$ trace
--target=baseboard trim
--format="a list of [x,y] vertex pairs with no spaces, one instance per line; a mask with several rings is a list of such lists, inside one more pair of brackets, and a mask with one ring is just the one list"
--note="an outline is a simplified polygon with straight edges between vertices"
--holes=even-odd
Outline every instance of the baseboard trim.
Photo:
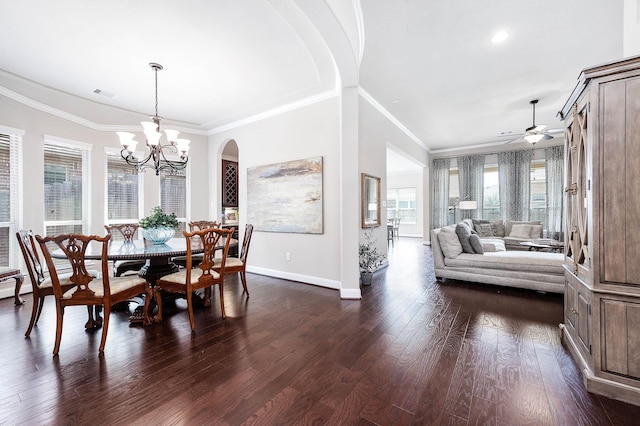
[[306,275],[287,272],[266,268],[247,266],[247,272],[254,273],[260,275],[268,276],[302,283],[314,285],[335,290],[339,290],[341,299],[361,299],[361,289],[342,289],[340,281],[332,280]]

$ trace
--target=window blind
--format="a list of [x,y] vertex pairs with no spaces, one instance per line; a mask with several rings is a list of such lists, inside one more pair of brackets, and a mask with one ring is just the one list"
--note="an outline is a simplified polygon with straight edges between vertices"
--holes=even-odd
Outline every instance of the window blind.
[[139,220],[139,177],[136,168],[129,165],[118,155],[108,154],[107,157],[107,220],[108,224],[135,223]]
[[187,215],[187,175],[185,170],[173,173],[165,172],[160,172],[160,206],[166,214],[175,213],[178,219],[181,223],[181,227],[183,230]]
[[0,266],[7,267],[18,267],[18,250],[16,240],[10,237],[17,232],[17,222],[19,203],[18,179],[20,163],[20,148],[21,136],[10,134],[0,134]]
[[83,232],[84,216],[84,200],[86,188],[86,180],[84,164],[88,161],[88,149],[47,142],[44,144],[44,214],[45,226],[47,235],[71,232]]

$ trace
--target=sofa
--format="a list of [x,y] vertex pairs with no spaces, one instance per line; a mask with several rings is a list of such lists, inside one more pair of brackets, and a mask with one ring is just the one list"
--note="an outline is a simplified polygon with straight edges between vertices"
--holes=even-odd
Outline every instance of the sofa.
[[[506,250],[504,237],[480,237],[475,230],[471,230],[467,220],[458,224],[431,230],[431,242],[435,275],[437,280],[452,279],[547,292],[564,293],[564,254],[517,250]],[[463,250],[460,233],[460,228],[465,228],[471,244],[466,244]]]

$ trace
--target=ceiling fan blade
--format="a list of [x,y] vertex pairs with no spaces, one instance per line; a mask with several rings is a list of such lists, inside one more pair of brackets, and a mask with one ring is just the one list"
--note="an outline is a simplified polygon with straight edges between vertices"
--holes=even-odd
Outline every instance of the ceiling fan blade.
[[520,136],[516,138],[508,141],[503,144],[509,144],[520,140],[524,140],[522,136]]
[[552,139],[555,137],[551,135],[550,135],[546,133],[545,132],[543,139],[543,140],[547,140]]
[[550,129],[544,132],[547,134],[557,134],[562,133],[566,130],[563,128],[553,128],[555,129]]
[[537,125],[533,130],[533,131],[538,132],[542,132],[549,126],[542,124],[544,125]]

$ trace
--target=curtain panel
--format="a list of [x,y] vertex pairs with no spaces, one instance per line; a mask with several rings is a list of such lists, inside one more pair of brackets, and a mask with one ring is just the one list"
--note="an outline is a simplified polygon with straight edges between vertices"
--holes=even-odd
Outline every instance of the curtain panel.
[[432,228],[439,228],[448,225],[449,199],[449,187],[450,159],[448,158],[433,159],[433,197],[432,220]]
[[503,220],[529,220],[530,204],[530,165],[533,154],[532,150],[522,150],[516,151],[498,153],[500,211]]
[[555,239],[563,241],[564,239],[564,195],[564,145],[548,147],[544,149],[546,164],[545,170],[546,178],[546,224],[549,237]]
[[459,186],[460,190],[460,201],[476,201],[478,206],[477,210],[461,210],[460,219],[469,218],[482,218],[482,213],[484,181],[484,166],[485,154],[460,157],[457,157]]

